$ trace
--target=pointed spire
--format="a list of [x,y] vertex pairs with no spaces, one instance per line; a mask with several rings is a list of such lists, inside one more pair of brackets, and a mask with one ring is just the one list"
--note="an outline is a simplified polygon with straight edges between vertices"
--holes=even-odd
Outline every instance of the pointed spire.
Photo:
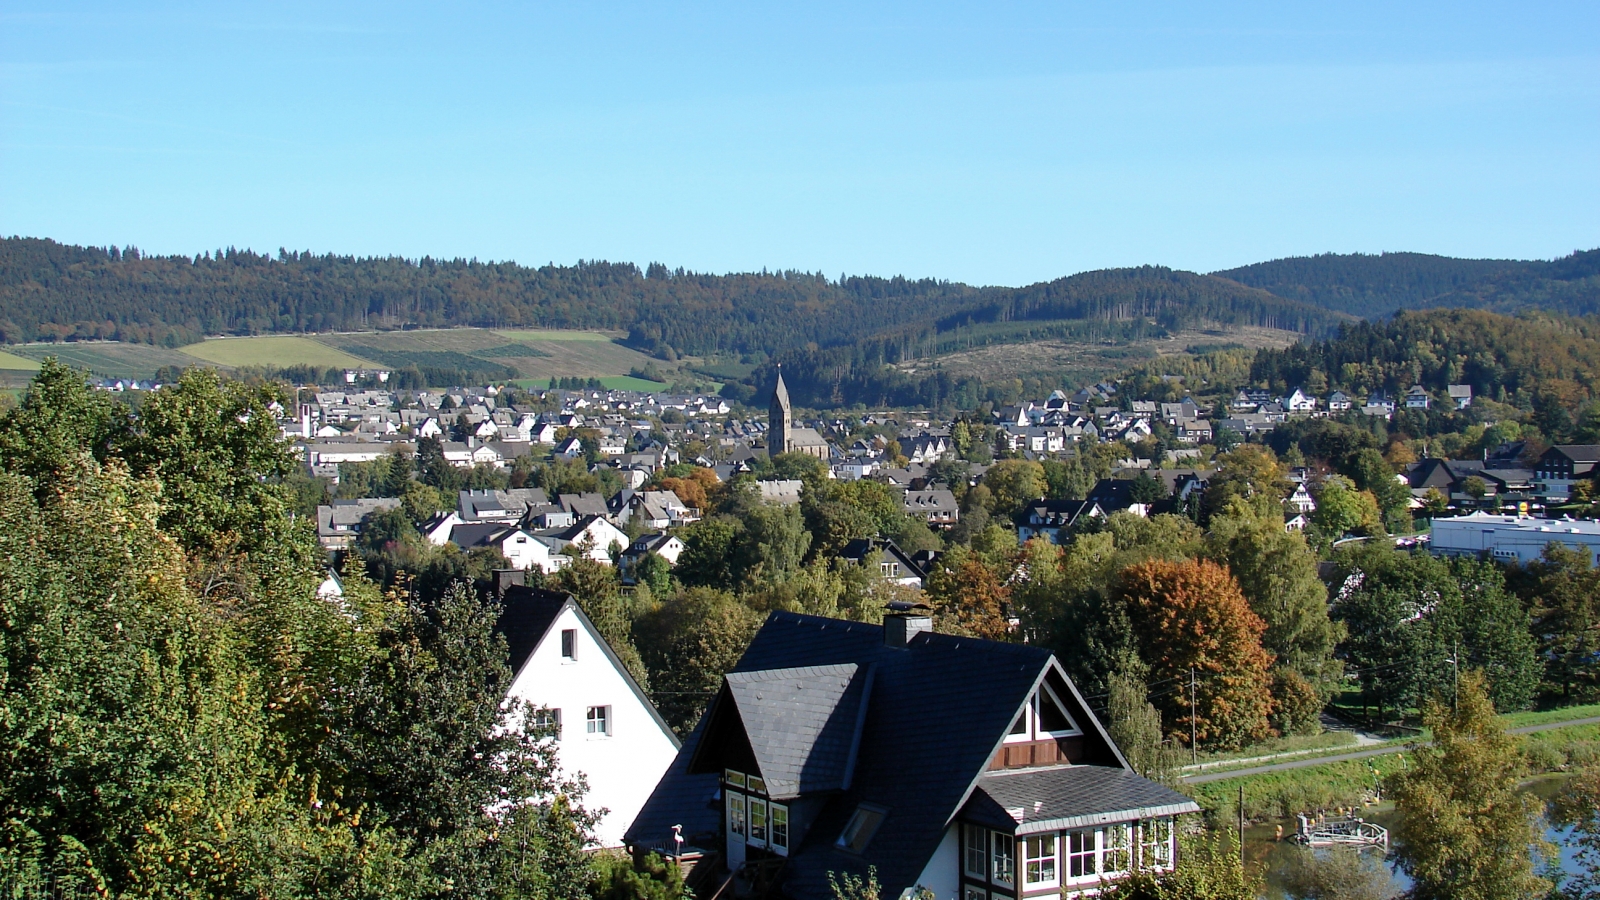
[[786,409],[790,406],[789,396],[782,376],[781,367],[781,363],[777,367],[777,375],[772,402],[776,404],[780,405]]

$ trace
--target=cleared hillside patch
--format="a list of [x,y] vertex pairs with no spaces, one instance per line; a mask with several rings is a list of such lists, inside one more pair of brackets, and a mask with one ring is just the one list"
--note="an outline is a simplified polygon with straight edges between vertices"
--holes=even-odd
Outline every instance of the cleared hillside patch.
[[39,361],[0,350],[0,370],[10,370],[35,371],[39,369],[40,365]]
[[185,354],[224,366],[282,368],[297,365],[305,365],[323,368],[371,368],[374,362],[335,348],[314,338],[297,336],[252,336],[212,338],[181,348]]
[[181,352],[151,345],[105,341],[21,345],[11,349],[16,355],[39,361],[53,357],[68,365],[86,369],[98,376],[111,378],[152,379],[159,368],[166,366],[187,367],[197,365],[209,365],[214,363]]

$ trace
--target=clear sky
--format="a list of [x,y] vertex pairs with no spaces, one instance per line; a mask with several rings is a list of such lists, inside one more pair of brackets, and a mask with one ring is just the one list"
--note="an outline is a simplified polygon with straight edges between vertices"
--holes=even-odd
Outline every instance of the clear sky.
[[1020,284],[1099,267],[1155,263],[1205,271],[1282,256],[1331,251],[1413,250],[1465,256],[1548,258],[1600,245],[1600,2],[1264,3],[725,3],[88,3],[0,0],[0,232],[185,254],[224,246],[568,263],[581,259],[655,261],[707,272],[774,268],[941,277],[977,283]]

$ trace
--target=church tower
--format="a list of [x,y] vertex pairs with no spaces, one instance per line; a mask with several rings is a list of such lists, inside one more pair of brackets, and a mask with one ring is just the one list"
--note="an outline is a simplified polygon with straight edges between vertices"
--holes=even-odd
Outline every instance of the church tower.
[[788,393],[782,377],[780,365],[769,409],[769,431],[767,437],[768,456],[772,456],[789,451],[792,443],[792,413]]

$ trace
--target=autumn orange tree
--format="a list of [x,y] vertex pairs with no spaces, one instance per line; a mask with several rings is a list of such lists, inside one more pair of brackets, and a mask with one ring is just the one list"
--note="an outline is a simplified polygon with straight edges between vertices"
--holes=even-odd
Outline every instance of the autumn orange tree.
[[655,482],[658,489],[672,492],[687,506],[704,511],[709,508],[711,496],[720,485],[714,470],[696,466],[685,477],[661,477]]
[[[1185,741],[1190,739],[1192,723],[1196,741],[1211,748],[1234,749],[1272,735],[1268,717],[1274,708],[1269,671],[1275,657],[1261,645],[1266,624],[1252,609],[1229,569],[1208,560],[1171,561],[1156,559],[1126,568],[1120,574],[1120,596],[1126,606],[1141,657],[1150,667],[1150,684],[1157,689],[1154,701],[1163,714],[1167,729]],[[1188,687],[1191,666],[1197,676],[1192,709]]]
[[956,548],[941,558],[928,577],[926,591],[935,608],[941,631],[960,633],[995,640],[1007,640],[1010,632],[1008,617],[1012,591],[1000,572],[980,555],[963,548]]

